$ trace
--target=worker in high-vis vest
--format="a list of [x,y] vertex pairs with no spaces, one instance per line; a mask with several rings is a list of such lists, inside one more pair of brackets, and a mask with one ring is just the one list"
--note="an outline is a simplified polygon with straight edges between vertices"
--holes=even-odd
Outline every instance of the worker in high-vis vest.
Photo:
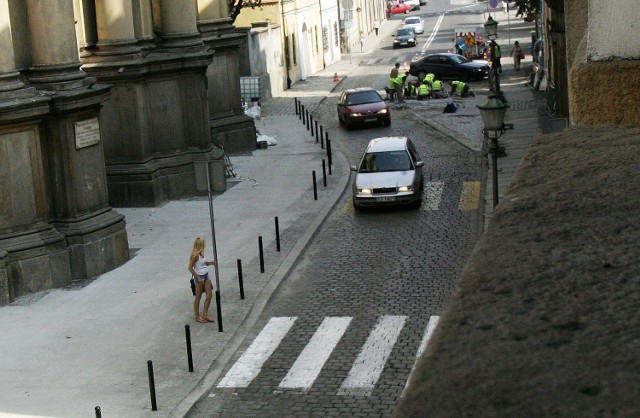
[[423,81],[426,82],[431,86],[431,85],[435,79],[435,75],[433,73],[429,73],[424,76]]
[[399,103],[403,103],[404,101],[403,91],[404,89],[404,84],[409,73],[407,70],[406,72],[402,73],[399,74],[392,82],[392,87],[394,87],[396,94],[396,102]]
[[443,85],[441,81],[439,80],[434,80],[432,84],[432,93],[431,93],[433,98],[443,98],[447,97],[447,93],[443,90]]
[[417,100],[426,100],[430,98],[431,96],[430,84],[429,84],[425,81],[423,81],[418,88],[417,95]]
[[449,83],[451,87],[451,91],[450,93],[453,97],[453,95],[457,95],[461,97],[465,97],[469,96],[470,92],[469,86],[465,83],[461,81],[450,81]]

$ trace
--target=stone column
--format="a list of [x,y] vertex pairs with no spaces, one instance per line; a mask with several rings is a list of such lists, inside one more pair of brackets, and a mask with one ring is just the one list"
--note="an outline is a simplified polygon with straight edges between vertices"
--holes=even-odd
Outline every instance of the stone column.
[[[15,67],[15,60],[11,30],[2,30],[0,33],[0,51],[3,51],[0,55],[0,100],[5,99],[13,99],[21,97],[32,96],[35,94],[35,89],[31,88],[27,89],[24,84],[19,78],[19,73]],[[9,11],[8,0],[0,0],[0,28],[10,28],[11,25]]]
[[201,49],[203,45],[202,40],[197,28],[197,19],[195,3],[193,0],[154,0],[154,5],[159,13],[160,21],[160,46],[164,48]]
[[86,84],[86,74],[79,69],[81,64],[79,60],[74,23],[73,2],[68,0],[26,0],[29,32],[31,43],[31,50],[32,66],[30,70],[29,81],[39,88],[47,90],[58,90],[79,87]]
[[134,0],[132,4],[133,18],[135,36],[143,50],[148,50],[155,47],[154,41],[153,18],[153,12],[151,2],[151,0]]
[[96,18],[98,37],[97,49],[94,54],[107,56],[116,55],[126,55],[137,54],[140,50],[136,39],[133,18],[133,9],[131,0],[95,0]]
[[247,44],[247,33],[238,32],[232,25],[227,11],[226,0],[198,0],[198,28],[202,34],[203,41],[206,46],[215,51],[212,62],[207,71],[209,111],[212,138],[217,142],[223,144],[225,150],[229,152],[237,152],[255,149],[255,125],[253,119],[245,115],[241,106],[240,87],[240,72],[239,65],[240,47]]

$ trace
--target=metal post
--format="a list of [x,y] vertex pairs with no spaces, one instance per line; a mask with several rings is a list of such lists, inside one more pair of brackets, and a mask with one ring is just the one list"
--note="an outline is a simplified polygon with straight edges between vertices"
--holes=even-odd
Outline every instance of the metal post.
[[316,121],[314,122],[315,128],[315,133],[316,141],[317,143],[318,133],[318,122]]
[[327,159],[329,174],[330,176],[332,173],[332,169],[331,171],[332,163],[332,157],[331,142],[328,138],[327,141]]
[[300,108],[299,119],[304,123],[303,119],[305,110],[305,106],[301,103],[300,104]]
[[328,132],[325,132],[325,138],[324,140],[322,137],[321,140],[321,149],[322,149],[326,148],[324,146],[325,140],[326,138],[326,142],[327,141],[329,140],[329,136]]
[[327,187],[327,183],[326,168],[325,160],[323,159],[322,158],[322,163],[323,181],[323,186],[326,187]]
[[491,143],[490,150],[492,154],[492,165],[493,163],[492,172],[493,194],[493,206],[494,210],[498,203],[498,173],[497,160],[498,150],[497,137],[495,138],[491,138]]
[[240,259],[237,259],[237,268],[238,272],[239,284],[240,295],[241,299],[244,299],[243,277],[242,272],[242,264]]
[[157,411],[156,395],[155,391],[154,374],[153,369],[153,365],[151,360],[148,360],[147,364],[148,366],[148,375],[149,381],[150,395],[151,401],[152,411]]
[[95,417],[98,418],[102,418],[101,411],[101,410],[100,406],[96,406],[95,409]]
[[313,117],[314,116],[310,115],[309,124],[310,133],[312,137],[314,136],[314,132],[313,125],[314,124]]
[[215,293],[216,301],[216,308],[218,320],[218,328],[219,332],[223,332],[223,328],[221,312],[221,301],[220,292],[218,289]]
[[323,127],[321,124],[320,129],[320,136],[318,137],[316,137],[316,143],[318,143],[320,138],[323,138],[324,133],[323,132]]
[[277,252],[280,252],[281,248],[280,243],[279,222],[279,221],[278,217],[275,217],[275,224],[276,244],[276,248]]
[[317,188],[316,179],[316,174],[315,170],[313,171],[312,172],[313,189],[314,195],[314,200],[318,200]]
[[264,260],[263,243],[262,236],[259,236],[258,243],[259,241],[259,253],[260,265],[260,269],[261,273],[265,273]]
[[294,98],[295,108],[295,114],[297,115],[299,114],[298,103],[299,103],[297,97]]
[[308,110],[305,110],[305,121],[306,129],[309,130],[309,115],[310,117]]
[[185,325],[185,330],[186,344],[187,350],[188,366],[189,372],[193,372],[193,364],[192,351],[191,342],[190,331],[190,327],[187,323],[187,325]]
[[212,185],[210,171],[212,161],[208,161],[206,166],[209,207],[211,228],[212,240],[212,250],[215,263],[214,266],[216,289],[217,296],[216,299],[219,328],[220,332],[222,332],[222,324],[220,300],[219,296],[220,290],[219,273],[216,241],[214,219],[213,201],[212,192]]

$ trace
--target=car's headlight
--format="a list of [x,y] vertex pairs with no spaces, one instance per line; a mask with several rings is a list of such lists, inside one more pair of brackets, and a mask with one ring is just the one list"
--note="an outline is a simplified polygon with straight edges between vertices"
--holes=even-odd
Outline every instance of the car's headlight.
[[357,193],[359,194],[370,195],[372,194],[372,190],[369,188],[364,188],[360,189],[361,188],[357,189]]
[[400,186],[398,189],[399,192],[407,192],[415,190],[413,186]]
[[355,113],[351,113],[350,116],[355,117],[360,117],[361,115],[361,113],[353,112]]
[[384,109],[383,109],[379,111],[378,110],[378,114],[386,114],[388,113],[388,109],[386,108]]

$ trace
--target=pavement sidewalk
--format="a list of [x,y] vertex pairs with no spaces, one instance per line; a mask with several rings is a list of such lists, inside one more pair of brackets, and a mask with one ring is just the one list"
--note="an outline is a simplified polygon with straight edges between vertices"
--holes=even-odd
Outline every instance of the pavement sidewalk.
[[[342,83],[333,83],[334,72],[344,81],[373,47],[387,39],[397,22],[384,21],[377,38],[373,32],[365,38],[365,53],[345,58],[292,87],[281,96],[262,103],[262,117],[255,122],[259,132],[276,138],[278,145],[230,157],[237,177],[228,181],[228,190],[213,200],[222,307],[223,332],[219,332],[218,324],[199,324],[194,321],[187,265],[194,238],[200,236],[207,240],[206,256],[213,257],[208,200],[204,197],[173,201],[157,208],[118,208],[126,217],[129,242],[133,255],[129,262],[83,286],[49,291],[21,299],[0,309],[1,344],[0,349],[0,416],[84,417],[93,415],[95,406],[100,406],[104,417],[147,417],[183,416],[193,404],[213,384],[229,356],[239,344],[277,286],[286,275],[347,186],[350,174],[347,161],[334,147],[334,168],[323,188],[321,161],[327,155],[295,114],[294,97],[300,97],[311,111]],[[507,156],[500,159],[500,190],[506,185],[537,129],[537,112],[533,111],[532,93],[521,76],[505,66],[503,89],[509,101],[518,105],[507,113],[507,120],[516,126],[501,139],[507,150]],[[482,137],[477,124],[480,116],[474,106],[466,106],[457,117],[434,114],[433,118],[418,117],[462,143],[482,149]],[[151,412],[147,360],[153,361],[158,412]],[[195,372],[188,372],[184,325],[190,327]],[[258,237],[262,236],[265,253],[265,273],[259,273]],[[242,261],[245,298],[240,300],[236,260]],[[275,251],[275,216],[280,222],[281,252]],[[318,200],[313,198],[312,171],[317,172]],[[215,299],[209,312],[215,316]]]

